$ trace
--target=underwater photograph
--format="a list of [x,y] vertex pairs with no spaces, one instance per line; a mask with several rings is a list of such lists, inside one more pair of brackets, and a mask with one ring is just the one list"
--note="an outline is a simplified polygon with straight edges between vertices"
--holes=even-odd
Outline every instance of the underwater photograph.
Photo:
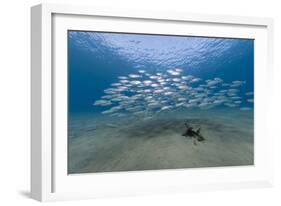
[[254,39],[153,34],[143,34],[108,32],[82,31],[68,30],[68,43],[68,174],[174,169],[239,166],[254,165]]

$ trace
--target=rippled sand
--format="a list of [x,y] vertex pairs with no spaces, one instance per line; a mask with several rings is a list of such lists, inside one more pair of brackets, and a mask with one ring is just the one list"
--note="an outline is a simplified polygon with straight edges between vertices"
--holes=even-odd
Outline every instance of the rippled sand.
[[[80,114],[72,115],[69,124],[68,167],[69,174],[78,173],[147,170],[208,167],[225,166],[254,165],[253,111],[241,111],[233,109],[221,110],[217,109],[215,110],[198,110],[194,111],[184,110],[168,113],[163,113],[151,119],[143,120],[139,118],[131,118],[115,119],[95,116],[94,114]],[[194,143],[193,139],[181,135],[185,130],[184,124],[186,121],[195,128],[201,127],[201,132],[206,141]]]

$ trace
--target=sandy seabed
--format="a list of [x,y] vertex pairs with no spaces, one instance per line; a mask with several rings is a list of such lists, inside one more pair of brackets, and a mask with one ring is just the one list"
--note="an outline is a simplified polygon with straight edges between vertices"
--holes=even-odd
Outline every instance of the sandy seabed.
[[[71,114],[69,119],[68,140],[68,174],[83,173],[125,171],[169,169],[230,166],[254,165],[254,134],[253,111],[241,111],[237,109],[217,109],[215,110],[181,110],[174,112],[169,112],[160,114],[150,119],[145,120],[136,117],[130,118],[112,118],[99,116],[89,113],[85,113]],[[185,121],[195,129],[201,127],[201,133],[204,137],[206,141],[194,143],[192,138],[181,136],[185,129]]]

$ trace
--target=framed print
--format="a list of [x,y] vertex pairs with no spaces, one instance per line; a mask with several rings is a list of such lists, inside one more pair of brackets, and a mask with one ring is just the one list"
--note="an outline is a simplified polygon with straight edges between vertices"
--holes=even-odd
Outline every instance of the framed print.
[[126,11],[110,9],[98,9],[47,4],[32,7],[32,152],[31,156],[32,168],[31,194],[33,198],[42,201],[86,198],[140,194],[173,192],[268,186],[272,186],[272,136],[268,129],[267,110],[270,106],[270,98],[268,92],[272,75],[272,20],[265,18],[218,16],[175,13],[153,13],[141,11]]

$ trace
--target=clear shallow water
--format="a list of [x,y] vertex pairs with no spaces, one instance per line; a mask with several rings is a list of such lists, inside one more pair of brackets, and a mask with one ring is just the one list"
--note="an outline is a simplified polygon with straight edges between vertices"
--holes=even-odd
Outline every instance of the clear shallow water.
[[[69,173],[124,171],[224,166],[253,165],[253,107],[254,103],[253,84],[253,40],[191,37],[123,34],[94,32],[79,32],[71,31],[69,35],[69,150],[68,157]],[[194,142],[192,138],[182,136],[186,121],[194,128],[201,128],[201,133],[207,141],[199,142]]]

